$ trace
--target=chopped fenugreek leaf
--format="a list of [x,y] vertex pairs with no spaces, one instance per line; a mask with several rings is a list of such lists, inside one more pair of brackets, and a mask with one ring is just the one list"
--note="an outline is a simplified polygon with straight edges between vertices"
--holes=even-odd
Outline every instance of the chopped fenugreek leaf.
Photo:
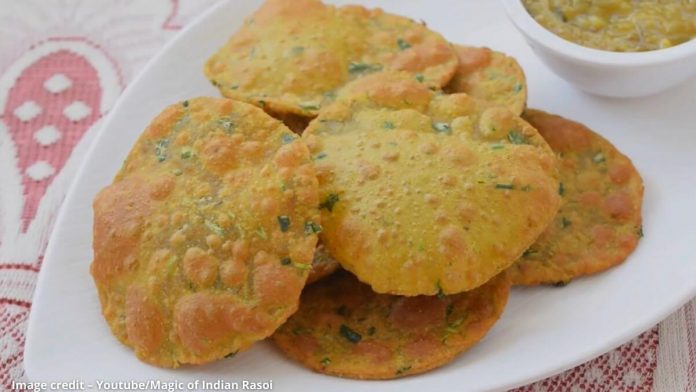
[[526,249],[528,250],[525,250],[522,256],[526,258],[536,253],[538,253],[538,251],[534,249],[530,248]]
[[352,74],[368,72],[373,72],[378,71],[382,69],[382,66],[378,64],[374,65],[363,63],[350,62],[348,68],[349,72]]
[[565,192],[565,188],[563,182],[560,182],[559,185],[558,190],[558,194],[561,196],[563,196]]
[[319,362],[323,365],[326,366],[330,364],[331,363],[331,359],[329,357],[325,357]]
[[521,83],[519,82],[518,82],[514,85],[513,89],[514,93],[519,93],[522,89],[523,87]]
[[189,159],[192,155],[192,151],[190,148],[187,148],[183,149],[180,155],[181,159]]
[[595,163],[600,163],[605,161],[606,159],[603,153],[601,151],[593,156],[592,161]]
[[281,265],[289,265],[293,262],[292,261],[289,257],[285,257],[280,260]]
[[512,184],[495,184],[495,188],[498,189],[505,189],[510,190],[514,189],[514,185]]
[[335,204],[339,201],[339,197],[337,194],[331,193],[326,198],[319,206],[320,209],[325,209],[329,211],[330,212],[332,212]]
[[401,50],[405,50],[406,49],[411,48],[411,45],[405,40],[401,38],[397,39],[397,45]]
[[569,282],[570,281],[560,281],[553,283],[553,286],[558,287],[562,287],[566,286]]
[[289,217],[285,215],[277,216],[277,220],[279,224],[281,232],[287,232],[290,226],[290,219]]
[[403,366],[396,370],[396,375],[399,375],[411,369],[412,366],[410,365],[406,366]]
[[318,154],[314,157],[314,160],[319,160],[324,158],[328,155],[324,152],[322,152]]
[[291,49],[291,53],[294,55],[299,55],[303,53],[305,49],[304,47],[300,46],[296,46]]
[[495,143],[491,145],[491,149],[496,150],[505,148],[504,147],[504,145],[500,143]]
[[162,139],[158,141],[157,141],[155,145],[155,152],[158,162],[163,162],[167,157],[167,151],[168,143],[169,143],[168,139]]
[[415,76],[415,78],[418,82],[422,83],[425,79],[423,74],[419,73],[418,72]]
[[451,303],[447,305],[446,310],[446,318],[450,318],[449,317],[452,313],[454,309],[453,303],[452,305]]
[[373,326],[372,326],[368,328],[368,332],[367,330],[369,336],[375,335],[373,334],[376,332],[376,328]]
[[362,336],[357,332],[350,328],[344,324],[341,324],[340,329],[340,334],[352,343],[359,343],[362,338]]
[[311,103],[300,103],[299,105],[301,109],[306,110],[318,110],[320,109],[320,105]]
[[393,122],[389,121],[385,121],[383,124],[383,128],[385,129],[389,129],[390,130],[395,128],[395,126]]
[[451,128],[449,124],[447,123],[442,122],[432,123],[432,128],[438,133],[452,134],[451,133]]
[[175,176],[179,176],[183,174],[182,170],[177,168],[177,169],[174,170],[173,173]]
[[256,229],[255,233],[261,238],[265,240],[267,239],[267,235],[264,229],[265,228],[260,227]]
[[442,288],[441,287],[439,280],[437,283],[437,298],[442,299],[446,296],[445,295]]
[[189,102],[190,101],[186,100],[182,102],[183,107],[185,107],[185,108],[189,106]]
[[220,236],[224,236],[224,229],[222,228],[214,222],[209,220],[205,220],[204,223],[209,230]]
[[572,224],[572,222],[568,219],[566,217],[562,217],[561,223],[562,227],[562,228],[566,228]]
[[232,130],[234,125],[232,119],[229,117],[222,117],[217,120],[218,125],[220,125],[226,133],[230,133]]
[[295,139],[295,137],[293,135],[289,134],[285,133],[287,134],[283,134],[281,140],[283,144],[288,144],[294,141]]
[[525,136],[520,132],[515,130],[511,130],[508,134],[508,140],[513,144],[523,144],[527,141],[526,140]]
[[230,353],[226,355],[225,354],[225,358],[230,358],[234,357],[237,353],[237,351],[235,351]]
[[304,227],[304,231],[305,235],[317,234],[321,232],[323,230],[322,229],[321,225],[315,223],[310,221],[306,221]]
[[637,230],[637,234],[639,238],[643,238],[644,236],[643,227],[644,226],[640,225]]

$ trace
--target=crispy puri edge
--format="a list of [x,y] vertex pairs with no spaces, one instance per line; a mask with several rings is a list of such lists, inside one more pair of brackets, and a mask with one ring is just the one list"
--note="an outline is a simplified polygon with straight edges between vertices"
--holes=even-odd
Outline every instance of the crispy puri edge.
[[460,346],[455,350],[442,350],[437,357],[426,365],[412,368],[398,375],[392,371],[388,372],[378,371],[373,368],[361,373],[334,371],[328,370],[315,361],[305,361],[299,351],[292,349],[293,344],[290,336],[283,336],[283,334],[273,334],[271,340],[279,351],[288,358],[317,373],[350,379],[367,380],[385,380],[401,378],[421,374],[447,365],[457,357],[463,354],[482,340],[502,316],[510,296],[511,282],[509,274],[505,270],[484,284],[494,284],[493,295],[497,298],[494,315],[479,323],[477,330],[472,331],[466,330],[466,343]]
[[[600,263],[594,262],[574,271],[570,271],[566,269],[560,270],[558,274],[554,276],[552,272],[545,270],[544,277],[539,275],[532,277],[518,273],[512,274],[512,285],[518,286],[554,285],[563,286],[580,277],[595,275],[608,270],[619,265],[623,264],[636,249],[640,241],[636,241],[635,245],[630,248],[624,256],[616,256],[606,259],[606,262]],[[644,182],[640,173],[635,166],[630,158],[627,156],[612,143],[601,135],[585,125],[574,120],[533,108],[527,108],[524,114],[526,116],[554,116],[580,125],[584,131],[589,132],[601,143],[613,149],[629,165],[634,174],[631,178],[631,181],[637,181],[636,186],[640,187],[636,198],[639,206],[637,213],[633,219],[629,221],[638,226],[642,225],[642,210],[644,195]]]

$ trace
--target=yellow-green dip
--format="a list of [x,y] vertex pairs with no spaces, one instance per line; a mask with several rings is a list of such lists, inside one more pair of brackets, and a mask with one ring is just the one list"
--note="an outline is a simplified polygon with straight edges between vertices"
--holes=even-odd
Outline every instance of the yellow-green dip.
[[674,46],[688,41],[696,36],[696,0],[522,0],[523,4],[534,19],[547,29],[565,39],[587,47],[620,52],[633,52],[654,50]]

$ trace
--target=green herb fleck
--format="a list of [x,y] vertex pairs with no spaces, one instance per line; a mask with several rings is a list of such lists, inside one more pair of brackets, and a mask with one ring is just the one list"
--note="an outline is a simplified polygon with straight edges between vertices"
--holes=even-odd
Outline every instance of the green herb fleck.
[[418,72],[415,76],[415,79],[419,82],[421,83],[424,82],[425,78],[423,74],[419,73]]
[[319,362],[324,366],[326,366],[330,364],[331,363],[331,359],[329,357],[325,357]]
[[239,85],[237,84],[233,84],[228,87],[232,90],[237,90],[239,87]]
[[383,124],[383,128],[386,129],[390,130],[395,128],[395,126],[393,122],[389,121],[385,121]]
[[532,189],[531,185],[525,185],[520,189],[523,191],[527,192],[531,190]]
[[324,158],[328,155],[324,152],[322,152],[318,154],[314,157],[314,160],[319,160]]
[[221,126],[226,133],[230,133],[233,129],[234,125],[232,119],[229,117],[222,117],[217,120],[218,125]]
[[600,163],[605,162],[606,159],[603,153],[601,151],[593,156],[592,161],[595,163]]
[[362,338],[362,336],[358,333],[344,324],[343,323],[340,327],[340,334],[352,343],[359,343]]
[[233,358],[237,353],[237,351],[235,351],[230,353],[226,355],[225,354],[225,358]]
[[339,196],[334,193],[330,193],[326,198],[319,206],[320,209],[325,209],[329,211],[330,212],[332,212],[335,204],[339,201]]
[[640,225],[637,230],[637,234],[639,238],[643,238],[644,236],[643,227],[644,226]]
[[570,281],[560,281],[553,283],[553,286],[558,287],[562,287],[566,286],[569,282]]
[[292,143],[295,139],[295,137],[294,136],[290,134],[284,133],[281,138],[282,144],[287,144]]
[[437,288],[437,293],[436,295],[438,299],[442,299],[445,298],[445,295],[443,290],[441,286],[439,281],[438,281],[436,286]]
[[209,230],[220,236],[224,236],[224,229],[222,228],[214,222],[209,220],[205,220],[204,223]]
[[310,221],[306,221],[304,227],[304,231],[305,235],[317,234],[321,232],[323,230],[322,229],[321,225],[315,223]]
[[525,136],[520,132],[515,130],[513,130],[508,133],[508,139],[511,143],[516,144],[525,144],[526,140]]
[[522,89],[523,87],[521,83],[517,81],[513,88],[514,93],[519,93]]
[[534,249],[530,248],[526,249],[528,250],[525,250],[522,256],[526,258],[533,255],[534,254],[538,253],[538,251]]
[[190,148],[186,148],[184,149],[183,149],[180,155],[181,159],[187,159],[191,158],[192,154],[192,150]]
[[303,54],[305,48],[301,46],[296,46],[292,48],[291,51],[292,54],[297,56]]
[[450,304],[447,305],[446,310],[446,318],[449,318],[452,313],[454,309],[454,305],[450,303]]
[[183,174],[182,170],[177,168],[177,169],[174,170],[173,173],[175,176],[179,176]]
[[279,224],[281,232],[287,232],[290,226],[290,219],[289,217],[285,215],[277,216],[277,220]]
[[504,147],[504,145],[500,143],[495,143],[491,145],[491,149],[496,150],[505,148]]
[[442,122],[432,123],[432,128],[438,133],[452,134],[451,133],[451,128],[449,124],[447,123]]
[[558,190],[558,194],[561,196],[563,196],[565,192],[565,188],[563,182],[560,182],[559,185]]
[[311,103],[300,103],[299,105],[301,109],[306,110],[318,110],[320,109],[320,105]]
[[397,40],[397,45],[401,50],[405,50],[406,49],[411,48],[411,44],[410,44],[405,40],[401,38],[400,38],[398,39]]
[[568,219],[566,217],[562,217],[561,224],[564,229],[572,225],[572,222]]
[[495,188],[498,189],[503,189],[512,190],[514,189],[514,185],[512,184],[495,184]]
[[257,228],[255,232],[258,236],[264,240],[265,240],[268,238],[266,233],[264,229],[265,228],[260,227],[258,228]]
[[158,162],[162,162],[166,160],[167,156],[168,139],[162,139],[158,141],[157,141],[155,145],[155,152]]
[[182,102],[183,107],[186,108],[189,106],[189,102],[190,101],[186,100]]
[[367,332],[369,336],[375,335],[373,334],[376,332],[376,328],[374,326],[370,326],[372,327],[369,327]]
[[374,65],[363,63],[350,62],[348,68],[349,72],[352,74],[378,71],[382,69],[382,66],[378,64]]
[[285,257],[280,260],[281,265],[288,265],[292,264],[292,260],[289,257]]
[[411,369],[412,366],[410,365],[406,366],[404,366],[397,369],[395,374],[398,375],[400,375],[407,371]]

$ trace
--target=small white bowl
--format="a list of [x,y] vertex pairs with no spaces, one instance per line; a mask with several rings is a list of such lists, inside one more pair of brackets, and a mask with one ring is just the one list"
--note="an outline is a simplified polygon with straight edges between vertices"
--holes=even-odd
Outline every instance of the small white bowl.
[[535,53],[558,75],[581,90],[594,94],[612,97],[635,97],[651,95],[663,91],[684,81],[696,74],[696,39],[669,48],[643,52],[612,52],[585,47],[563,39],[541,26],[528,12],[520,0],[501,0],[509,18],[524,36]]

